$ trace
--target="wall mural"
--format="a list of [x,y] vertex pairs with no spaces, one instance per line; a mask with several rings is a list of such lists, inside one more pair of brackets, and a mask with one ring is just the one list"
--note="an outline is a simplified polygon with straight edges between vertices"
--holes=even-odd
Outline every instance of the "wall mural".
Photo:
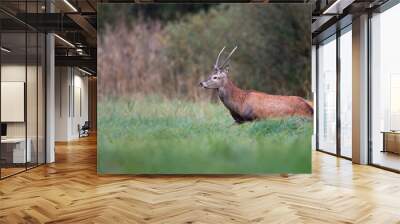
[[255,174],[278,173],[311,173],[311,144],[313,109],[311,86],[311,10],[308,4],[100,4],[98,19],[99,34],[98,41],[98,174]]

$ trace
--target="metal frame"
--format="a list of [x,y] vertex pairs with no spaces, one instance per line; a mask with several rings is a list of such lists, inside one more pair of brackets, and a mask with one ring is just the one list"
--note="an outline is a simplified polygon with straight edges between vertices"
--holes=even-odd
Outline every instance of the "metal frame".
[[371,61],[372,51],[372,45],[371,38],[372,40],[371,25],[372,14],[370,11],[368,14],[368,29],[367,34],[368,32],[367,39],[368,50],[367,57],[367,62],[368,66],[367,73],[368,71],[367,78],[368,87],[367,91],[368,95],[367,96],[367,109],[368,107],[367,116],[368,122],[367,127],[367,131],[368,135],[367,139],[368,143],[368,149],[367,162],[368,164],[372,164],[372,116],[372,102],[371,104],[372,99],[371,95],[372,91],[372,81],[371,83],[372,77],[371,75],[372,71],[372,65]]
[[341,100],[340,88],[341,74],[341,69],[340,60],[341,62],[340,53],[340,49],[341,39],[340,41],[341,34],[341,30],[337,28],[336,35],[336,154],[341,157],[341,113],[340,115],[341,110],[340,106]]
[[[27,91],[28,71],[28,24],[25,23],[25,81],[24,106],[24,110],[25,130],[25,170],[29,169],[28,168],[27,164],[28,158],[27,152],[28,144],[27,137],[28,131],[27,108]],[[27,12],[27,1],[25,1],[25,12]],[[27,18],[27,14],[25,14],[25,19]]]
[[[1,80],[2,74],[1,70],[2,64],[1,65],[2,59],[2,53],[0,50],[0,84],[1,84]],[[0,46],[2,46],[2,32],[0,32],[0,42]],[[1,164],[1,158],[2,158],[1,156],[2,148],[0,143],[0,166]],[[1,85],[0,86],[0,111],[1,109]],[[2,178],[2,174],[1,170],[2,172],[1,165],[0,168],[0,181]],[[2,30],[2,23],[0,23],[0,31]],[[0,113],[0,126],[1,124],[1,111]],[[0,135],[1,137],[1,133]]]
[[316,53],[315,60],[316,65],[315,78],[315,87],[316,85],[315,93],[315,98],[316,103],[315,105],[316,111],[315,109],[316,117],[316,123],[315,127],[316,127],[315,146],[318,151],[319,147],[319,105],[319,99],[318,95],[319,91],[319,62],[318,64],[319,58],[319,44],[317,44],[316,46],[315,55]]

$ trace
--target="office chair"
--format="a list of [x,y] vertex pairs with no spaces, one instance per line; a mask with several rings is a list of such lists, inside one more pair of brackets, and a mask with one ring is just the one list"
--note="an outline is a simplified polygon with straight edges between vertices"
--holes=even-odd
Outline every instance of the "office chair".
[[79,134],[79,138],[83,137],[87,137],[89,134],[90,124],[89,126],[89,121],[85,121],[85,122],[80,128],[80,125],[78,125]]

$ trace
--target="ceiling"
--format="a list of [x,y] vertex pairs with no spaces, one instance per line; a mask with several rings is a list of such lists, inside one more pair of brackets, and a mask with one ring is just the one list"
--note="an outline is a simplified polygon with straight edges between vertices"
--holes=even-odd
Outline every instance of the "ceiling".
[[313,39],[313,44],[316,44],[330,36],[337,32],[336,31],[341,29],[352,23],[352,19],[363,13],[372,12],[377,8],[389,1],[390,0],[317,0],[313,13],[312,33]]
[[37,33],[50,32],[57,34],[55,38],[55,43],[56,65],[74,66],[78,66],[96,75],[97,64],[96,59],[97,31],[96,0],[47,0],[47,5],[45,0],[1,0],[0,5],[0,21],[2,33],[2,45],[13,50],[4,58],[15,61],[19,58],[24,58],[23,55],[27,55],[27,58],[31,58],[31,52],[33,56],[37,47],[29,43],[31,38],[29,34],[27,36],[28,46],[25,51],[25,31]]
[[[9,34],[3,35],[7,42],[14,41],[15,49],[24,49],[17,46],[24,46],[19,33],[27,28],[32,31],[47,32],[53,32],[59,35],[55,38],[56,52],[56,65],[61,65],[80,66],[96,74],[97,42],[97,13],[96,9],[97,3],[147,2],[154,2],[151,0],[146,0],[142,1],[136,0],[34,0],[1,0],[0,5],[0,20],[2,32]],[[325,25],[340,17],[323,15],[325,10],[335,3],[335,0],[254,0],[251,2],[289,3],[311,3],[313,7],[313,20],[314,26],[313,35],[317,35],[323,31]],[[353,7],[360,4],[363,8],[367,4],[382,2],[386,0],[336,0],[350,2]],[[172,2],[177,0],[153,0],[156,2]],[[19,51],[15,50],[16,55]],[[28,46],[28,52],[30,51]]]

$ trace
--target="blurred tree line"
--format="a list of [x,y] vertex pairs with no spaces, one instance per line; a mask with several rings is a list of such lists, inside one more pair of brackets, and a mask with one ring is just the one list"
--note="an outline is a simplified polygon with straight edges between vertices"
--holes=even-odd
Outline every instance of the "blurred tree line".
[[273,94],[294,95],[311,98],[311,38],[310,34],[311,12],[307,5],[299,4],[177,4],[151,5],[153,4],[133,5],[104,4],[100,8],[99,27],[103,27],[101,33],[99,45],[99,61],[100,85],[104,94],[159,93],[172,97],[185,97],[193,99],[207,98],[211,96],[210,91],[198,89],[198,82],[209,75],[218,53],[223,46],[227,46],[226,55],[236,44],[239,48],[231,58],[230,67],[230,77],[240,88],[258,90]]
[[98,12],[98,28],[101,33],[107,25],[113,26],[120,22],[122,16],[123,20],[128,26],[133,24],[139,17],[146,21],[155,20],[166,22],[168,22],[179,19],[183,16],[187,14],[191,14],[196,13],[203,10],[206,11],[210,8],[219,4],[215,3],[213,4],[165,4],[161,7],[157,4],[151,4],[137,5],[133,6],[132,4],[103,4],[99,7]]

